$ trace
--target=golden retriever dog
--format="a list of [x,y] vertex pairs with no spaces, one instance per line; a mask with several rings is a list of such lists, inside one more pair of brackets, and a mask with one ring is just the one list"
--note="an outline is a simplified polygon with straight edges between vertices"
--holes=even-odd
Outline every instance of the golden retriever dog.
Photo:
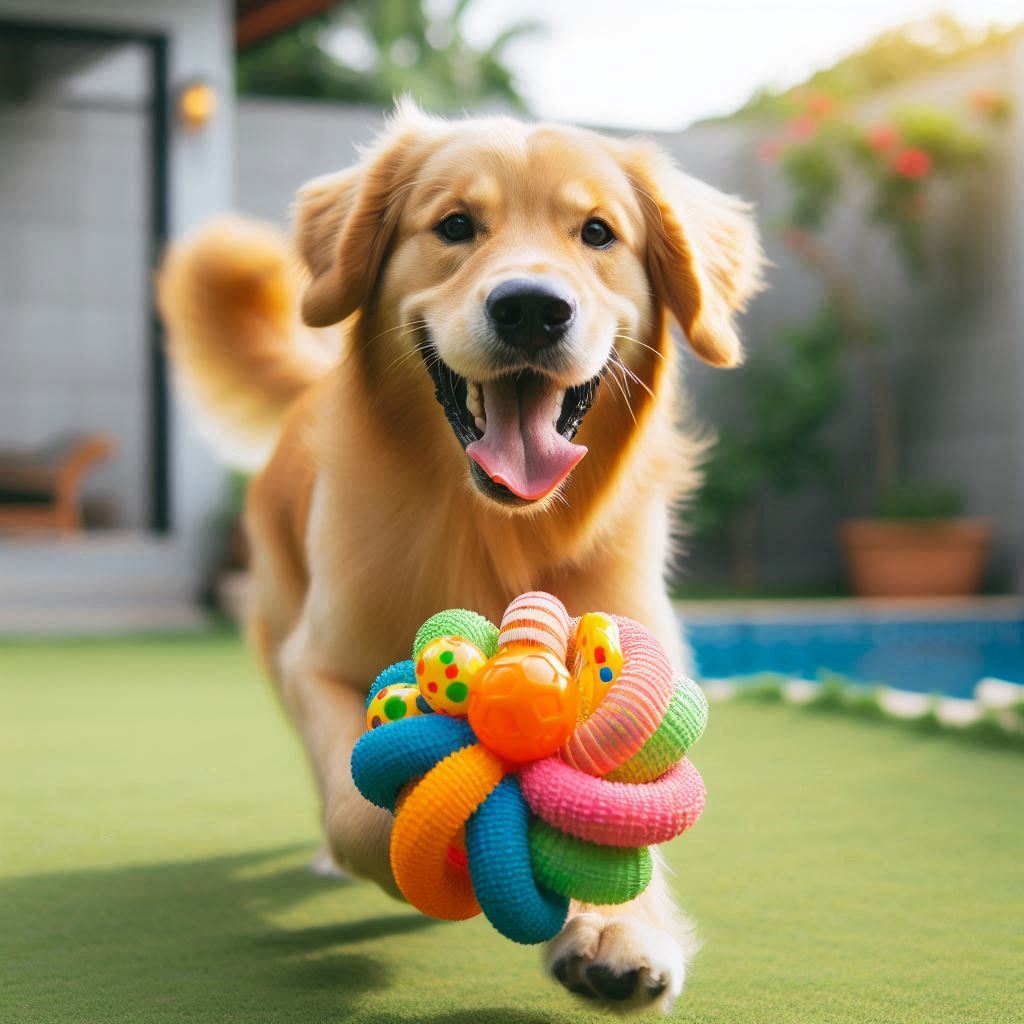
[[[699,448],[682,433],[677,346],[668,328],[673,317],[697,357],[716,366],[735,366],[742,355],[732,316],[758,287],[762,258],[747,206],[683,174],[650,142],[615,140],[578,128],[494,118],[446,122],[402,103],[378,139],[354,167],[310,182],[296,197],[292,245],[271,228],[236,219],[218,220],[171,250],[160,278],[160,298],[177,379],[229,459],[261,467],[250,487],[245,521],[253,550],[250,634],[305,745],[319,789],[326,849],[339,868],[395,892],[388,856],[390,816],[362,799],[350,778],[350,751],[365,727],[364,697],[381,668],[404,657],[417,626],[435,611],[459,605],[498,620],[510,599],[532,588],[555,592],[573,614],[600,609],[636,618],[657,634],[681,671],[688,661],[664,581],[675,504],[695,483]],[[622,1010],[669,1007],[681,991],[695,940],[660,867],[646,893],[628,905],[573,905],[569,921],[545,952],[547,968],[558,982],[582,998]],[[335,326],[335,343],[324,346],[322,329]]]

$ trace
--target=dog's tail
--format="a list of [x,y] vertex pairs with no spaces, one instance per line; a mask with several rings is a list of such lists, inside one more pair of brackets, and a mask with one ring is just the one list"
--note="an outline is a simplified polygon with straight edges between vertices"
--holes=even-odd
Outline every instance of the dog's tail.
[[299,272],[286,237],[275,227],[235,216],[217,218],[169,250],[158,278],[158,301],[167,331],[167,347],[178,383],[187,401],[195,407],[200,425],[224,458],[241,468],[259,467],[272,449],[285,414],[294,399],[328,371],[334,358],[319,336],[302,325],[298,316]]

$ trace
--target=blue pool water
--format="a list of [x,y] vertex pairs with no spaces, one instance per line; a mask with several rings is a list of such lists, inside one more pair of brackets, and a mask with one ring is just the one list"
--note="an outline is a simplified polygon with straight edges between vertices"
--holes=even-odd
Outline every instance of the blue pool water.
[[823,671],[833,671],[865,684],[881,684],[922,692],[942,692],[952,696],[970,697],[978,680],[990,676],[1024,684],[1024,621],[1004,620],[947,621],[831,620],[815,621],[687,621],[685,630],[695,653],[701,677],[720,678],[764,672],[775,672],[813,680]]

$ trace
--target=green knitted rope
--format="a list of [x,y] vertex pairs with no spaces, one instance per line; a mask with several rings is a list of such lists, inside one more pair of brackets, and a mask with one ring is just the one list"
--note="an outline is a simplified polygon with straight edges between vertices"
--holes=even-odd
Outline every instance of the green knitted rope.
[[534,876],[539,885],[561,895],[588,903],[607,905],[627,902],[642,893],[651,880],[653,868],[651,856],[647,847],[631,848],[603,846],[572,837],[536,818],[531,824],[529,832],[530,855]]
[[412,659],[416,661],[424,647],[434,639],[443,636],[461,636],[472,643],[488,658],[493,657],[497,651],[498,628],[484,617],[472,611],[461,609],[452,609],[433,614],[417,631],[414,639]]
[[609,781],[635,783],[644,783],[656,780],[681,759],[700,737],[707,723],[708,709],[706,698],[700,687],[691,680],[677,675],[675,689],[664,718],[658,728],[634,756],[605,776]]

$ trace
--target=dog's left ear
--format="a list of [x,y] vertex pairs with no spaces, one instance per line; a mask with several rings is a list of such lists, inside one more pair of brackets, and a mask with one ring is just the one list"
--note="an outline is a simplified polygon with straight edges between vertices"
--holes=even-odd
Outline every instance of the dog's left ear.
[[379,138],[357,165],[344,171],[316,179],[299,191],[293,210],[295,245],[313,277],[302,298],[302,319],[312,327],[325,327],[347,318],[369,297],[400,215],[404,195],[423,159],[446,128],[444,122],[423,113],[410,102],[402,100]]
[[680,171],[657,145],[629,143],[619,157],[630,178],[646,220],[648,272],[657,293],[679,323],[695,353],[708,364],[725,367],[738,365],[742,360],[742,349],[732,316],[745,308],[747,300],[761,288],[764,261],[756,226],[747,203],[720,192]]

